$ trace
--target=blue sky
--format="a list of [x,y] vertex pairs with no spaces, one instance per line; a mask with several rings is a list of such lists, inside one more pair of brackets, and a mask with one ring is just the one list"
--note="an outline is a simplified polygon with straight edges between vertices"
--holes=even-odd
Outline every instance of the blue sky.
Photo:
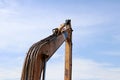
[[[56,28],[57,27],[67,19],[71,19],[72,23],[73,33],[73,71],[72,76],[73,80],[119,80],[120,78],[120,9],[120,1],[118,0],[63,0],[48,0],[50,1],[44,0],[0,0],[0,38],[1,36],[0,43],[0,80],[19,80],[21,75],[22,68],[26,53],[31,45],[36,42],[46,37],[51,34],[52,34],[52,29]],[[64,80],[64,43],[60,48],[50,60],[47,64],[46,80]]]

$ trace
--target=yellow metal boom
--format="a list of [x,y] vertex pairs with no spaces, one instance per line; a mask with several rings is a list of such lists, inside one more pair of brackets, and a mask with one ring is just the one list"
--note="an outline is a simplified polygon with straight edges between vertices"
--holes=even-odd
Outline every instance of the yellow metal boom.
[[53,29],[53,34],[44,39],[40,41],[39,41],[31,46],[26,56],[25,61],[23,67],[21,78],[21,80],[45,80],[45,69],[46,63],[51,57],[55,52],[62,44],[63,42],[67,43],[64,45],[66,46],[65,49],[65,76],[64,80],[71,80],[72,72],[72,35],[71,20],[66,20],[66,22],[64,23],[58,28]]

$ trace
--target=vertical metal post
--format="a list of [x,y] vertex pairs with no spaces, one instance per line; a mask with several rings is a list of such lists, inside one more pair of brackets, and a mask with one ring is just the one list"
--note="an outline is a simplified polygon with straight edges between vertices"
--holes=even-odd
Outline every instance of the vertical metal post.
[[46,59],[48,56],[49,55],[42,54],[43,64],[43,69],[42,80],[45,80],[46,68],[46,62],[47,64]]
[[71,20],[66,20],[66,27],[69,27],[68,32],[68,36],[65,42],[65,73],[64,80],[72,80],[72,31],[71,24]]
[[44,63],[43,74],[42,80],[45,80],[45,76],[46,70],[46,61],[44,61]]

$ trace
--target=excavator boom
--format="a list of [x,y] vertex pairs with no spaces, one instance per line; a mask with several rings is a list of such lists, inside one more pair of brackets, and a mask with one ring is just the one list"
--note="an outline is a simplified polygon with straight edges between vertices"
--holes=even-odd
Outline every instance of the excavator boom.
[[[70,23],[68,20],[67,22],[61,25],[60,28],[57,28],[53,30],[53,34],[42,40],[32,45],[27,53],[24,64],[22,72],[21,80],[42,80],[40,79],[44,80],[45,78],[45,69],[46,63],[51,57],[55,52],[62,44],[62,43],[66,41],[69,42],[66,40],[70,37],[69,36],[71,28],[69,25],[70,25]],[[64,79],[67,80],[69,79]]]

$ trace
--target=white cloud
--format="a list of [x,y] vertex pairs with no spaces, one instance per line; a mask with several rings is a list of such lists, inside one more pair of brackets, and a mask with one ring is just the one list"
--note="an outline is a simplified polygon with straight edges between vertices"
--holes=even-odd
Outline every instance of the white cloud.
[[[72,70],[73,74],[73,80],[119,80],[120,78],[120,67],[110,67],[113,65],[106,63],[100,63],[87,59],[74,59],[73,57],[73,72]],[[53,63],[51,63],[47,65],[47,76],[46,74],[47,79],[45,80],[57,80],[55,79],[59,80],[63,80],[64,78],[64,62],[58,62],[60,63],[55,62]]]
[[118,56],[116,57],[120,56],[120,51],[113,51],[109,50],[111,51],[104,51],[102,53],[102,51],[98,53],[104,55],[115,56],[113,57]]
[[[24,59],[23,60],[24,57],[23,56],[15,57],[11,56],[13,57],[11,58],[7,55],[5,58],[4,56],[2,60],[2,58],[0,59],[2,63],[0,65],[0,80],[20,80],[22,70]],[[10,55],[11,55],[11,54],[10,53]],[[25,55],[24,54],[24,56],[25,56]]]
[[0,15],[3,16],[3,15],[7,16],[11,14],[16,14],[16,12],[12,10],[8,9],[2,9],[4,8],[0,9]]
[[[119,78],[120,73],[119,68],[120,70],[120,67],[115,70],[109,66],[112,66],[104,63],[98,63],[94,61],[90,60],[82,59],[75,59],[75,61],[73,61],[73,68],[74,66],[73,71],[73,79],[76,80],[80,80],[78,79],[83,80],[93,80],[91,79],[95,80],[93,79],[98,80],[118,80],[120,77]],[[114,71],[111,71],[112,70]]]
[[13,67],[15,68],[10,69],[12,68],[7,69],[9,68],[0,68],[0,80],[19,80],[20,79],[21,71],[19,68],[17,68]]
[[[0,34],[1,40],[0,40],[1,42],[0,49],[6,50],[10,52],[13,51],[13,49],[13,48],[17,48],[14,51],[17,51],[18,52],[25,49],[28,45],[30,47],[32,44],[33,43],[41,39],[46,37],[46,36],[51,33],[48,33],[53,31],[48,30],[48,28],[44,24],[47,24],[45,23],[43,24],[41,21],[40,23],[35,21],[31,19],[30,21],[30,19],[22,18],[22,19],[19,17],[17,17],[22,15],[11,15],[7,16],[8,13],[9,15],[9,11],[5,10],[7,9],[2,9],[8,12],[1,11],[3,12],[3,15],[0,15],[0,17],[4,17],[2,18],[0,18]],[[46,27],[43,27],[44,26]]]
[[[13,64],[13,66],[9,65],[9,66],[6,66],[4,67],[2,66],[0,67],[0,80],[19,80],[20,79],[21,71],[22,71],[20,66],[16,66],[16,64],[15,65]],[[17,60],[18,61],[18,60]],[[6,63],[7,63],[7,62]],[[19,62],[18,62],[19,63]],[[2,65],[2,64],[1,65]]]
[[17,0],[0,0],[0,5],[1,3],[0,8],[0,16],[2,17],[3,15],[4,18],[8,16],[17,14],[18,12],[17,13],[16,8],[19,8],[19,3],[18,5]]

